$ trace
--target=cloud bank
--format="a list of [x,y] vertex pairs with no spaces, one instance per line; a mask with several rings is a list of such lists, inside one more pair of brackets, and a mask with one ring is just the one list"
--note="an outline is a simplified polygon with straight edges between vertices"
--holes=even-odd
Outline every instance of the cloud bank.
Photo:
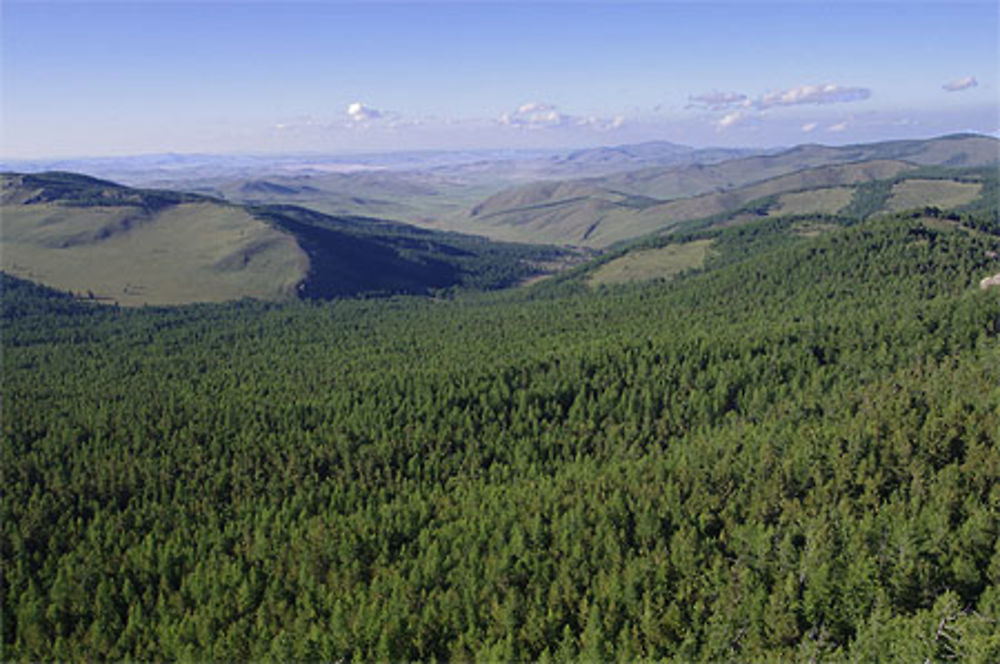
[[871,91],[866,88],[826,84],[824,85],[805,85],[774,93],[769,93],[762,96],[754,103],[757,108],[764,109],[779,106],[790,106],[804,104],[825,104],[849,102],[867,100],[871,95]]
[[[688,108],[692,108],[722,113],[713,120],[716,130],[720,132],[740,124],[765,116],[772,109],[805,105],[822,105],[862,101],[871,97],[871,89],[858,86],[845,86],[828,83],[813,85],[803,85],[773,92],[765,93],[753,98],[743,93],[714,91],[689,96]],[[818,124],[811,122],[801,125],[801,130],[807,133],[816,129]]]
[[871,95],[871,90],[863,87],[828,84],[804,85],[776,92],[763,94],[754,99],[743,93],[716,91],[689,96],[689,108],[699,108],[714,111],[728,110],[736,108],[751,108],[762,111],[770,108],[810,104],[831,104],[867,100]]

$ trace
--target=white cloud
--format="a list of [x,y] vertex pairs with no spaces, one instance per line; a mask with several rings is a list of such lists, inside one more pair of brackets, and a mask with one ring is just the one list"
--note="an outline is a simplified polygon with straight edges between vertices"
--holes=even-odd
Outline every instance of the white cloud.
[[346,110],[346,114],[352,122],[361,123],[381,118],[383,114],[381,111],[367,106],[360,102],[354,102],[349,104]]
[[516,111],[518,114],[527,115],[550,112],[556,110],[554,105],[542,102],[529,102],[520,106]]
[[832,132],[842,132],[846,130],[849,126],[847,121],[843,121],[841,122],[827,127],[827,131]]
[[498,120],[501,125],[525,129],[582,128],[600,131],[607,131],[619,129],[625,124],[626,120],[622,114],[612,117],[590,116],[577,116],[563,113],[554,104],[534,101],[523,104],[513,111],[502,114]]
[[979,84],[974,76],[967,76],[962,78],[951,81],[942,85],[942,89],[949,92],[953,92],[960,91],[975,87]]
[[619,129],[624,125],[626,121],[624,115],[618,115],[611,118],[592,116],[572,118],[572,123],[577,126],[590,128],[603,131]]
[[814,122],[810,122],[802,125],[801,130],[806,133],[810,133],[816,129],[818,125]]
[[689,107],[700,108],[705,108],[711,110],[723,110],[738,105],[745,105],[749,101],[747,95],[741,93],[731,92],[722,92],[714,91],[712,92],[689,96]]
[[717,129],[721,131],[741,123],[749,117],[749,113],[743,110],[736,110],[727,114],[717,121],[716,124]]
[[551,127],[561,126],[567,123],[568,118],[559,112],[554,105],[542,102],[529,102],[522,105],[512,112],[502,114],[499,120],[500,124],[530,128]]
[[756,107],[762,109],[779,106],[788,106],[804,104],[825,104],[858,101],[867,99],[871,96],[871,92],[868,88],[828,84],[821,85],[805,85],[778,92],[765,94],[755,101]]

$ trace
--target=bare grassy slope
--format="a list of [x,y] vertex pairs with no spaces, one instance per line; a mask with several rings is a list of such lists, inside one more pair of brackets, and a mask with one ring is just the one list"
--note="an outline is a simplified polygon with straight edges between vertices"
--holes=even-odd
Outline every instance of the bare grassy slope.
[[[839,147],[803,145],[778,154],[740,158],[708,165],[642,169],[602,178],[529,184],[502,191],[474,206],[466,213],[446,220],[451,228],[514,240],[558,242],[599,247],[687,220],[729,211],[759,197],[825,187],[835,187],[889,178],[920,165],[978,166],[997,162],[1000,142],[988,136],[960,135],[921,141],[899,141]],[[800,200],[795,205],[805,211],[824,211],[831,203],[827,200],[814,210]]]
[[3,206],[3,230],[0,240],[3,270],[56,288],[92,294],[98,299],[130,305],[221,301],[243,297],[276,300],[291,297],[308,270],[310,262],[293,237],[255,218],[241,208],[208,201],[182,203],[154,211],[134,205],[76,207],[53,201]]
[[713,241],[709,239],[702,239],[679,244],[671,244],[655,249],[647,249],[630,252],[603,265],[592,273],[588,281],[589,285],[617,284],[661,278],[669,278],[685,270],[702,266]]
[[944,209],[964,205],[973,201],[979,194],[982,188],[982,183],[942,180],[919,179],[907,179],[893,186],[891,195],[886,205],[886,210],[892,212],[927,206],[934,206]]
[[844,186],[837,187],[826,187],[799,192],[781,194],[776,205],[768,211],[768,216],[777,216],[815,213],[828,214],[836,214],[844,208],[849,205],[854,195],[854,188]]
[[[201,195],[151,189],[135,189],[71,173],[50,172],[30,175],[0,174],[2,269],[14,275],[104,301],[132,305],[220,301],[247,297],[268,300],[296,297],[325,299],[363,294],[426,293],[449,288],[493,289],[513,285],[544,270],[543,266],[568,254],[559,248],[492,243],[484,238],[429,230],[383,219],[328,215],[291,205],[239,206]],[[273,187],[255,187],[269,192]]]
[[605,179],[602,183],[606,187],[664,199],[692,196],[719,188],[733,188],[806,169],[827,165],[871,161],[904,161],[916,165],[980,166],[996,163],[1000,157],[1000,141],[992,137],[976,135],[955,135],[926,140],[893,141],[877,143],[834,147],[818,145],[802,145],[777,154],[735,159],[708,166],[693,166],[670,169],[644,169]]
[[[563,198],[530,204],[526,189],[502,193],[484,202],[475,218],[480,222],[484,233],[497,238],[569,243],[592,247],[604,247],[616,242],[671,227],[683,222],[729,212],[763,197],[794,192],[804,192],[795,203],[797,213],[826,211],[830,204],[828,197],[819,196],[811,206],[806,199],[808,190],[840,187],[892,177],[915,167],[904,161],[874,160],[866,162],[825,166],[784,175],[749,186],[663,202],[648,198],[600,189],[585,183],[548,183],[532,188],[536,192],[554,192]],[[522,206],[503,209],[504,204],[517,202]]]

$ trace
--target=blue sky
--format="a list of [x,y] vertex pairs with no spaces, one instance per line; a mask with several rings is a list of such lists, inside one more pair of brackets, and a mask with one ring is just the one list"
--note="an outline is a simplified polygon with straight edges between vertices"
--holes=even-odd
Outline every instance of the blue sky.
[[185,2],[20,2],[2,1],[2,156],[9,158],[174,152],[329,152],[429,148],[585,146],[662,139],[694,145],[785,145],[804,142],[838,143],[998,129],[998,4],[994,2],[675,2],[507,3]]

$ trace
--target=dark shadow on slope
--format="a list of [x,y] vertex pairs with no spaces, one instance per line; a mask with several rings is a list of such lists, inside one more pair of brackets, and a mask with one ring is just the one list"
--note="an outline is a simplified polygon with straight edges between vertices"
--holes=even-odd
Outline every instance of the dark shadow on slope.
[[420,294],[457,284],[460,280],[460,273],[457,267],[441,260],[425,256],[403,256],[390,238],[377,238],[306,223],[293,218],[281,210],[269,209],[254,210],[259,216],[294,234],[310,259],[310,267],[307,277],[300,286],[300,293],[303,297],[321,299],[363,293],[401,293]]

